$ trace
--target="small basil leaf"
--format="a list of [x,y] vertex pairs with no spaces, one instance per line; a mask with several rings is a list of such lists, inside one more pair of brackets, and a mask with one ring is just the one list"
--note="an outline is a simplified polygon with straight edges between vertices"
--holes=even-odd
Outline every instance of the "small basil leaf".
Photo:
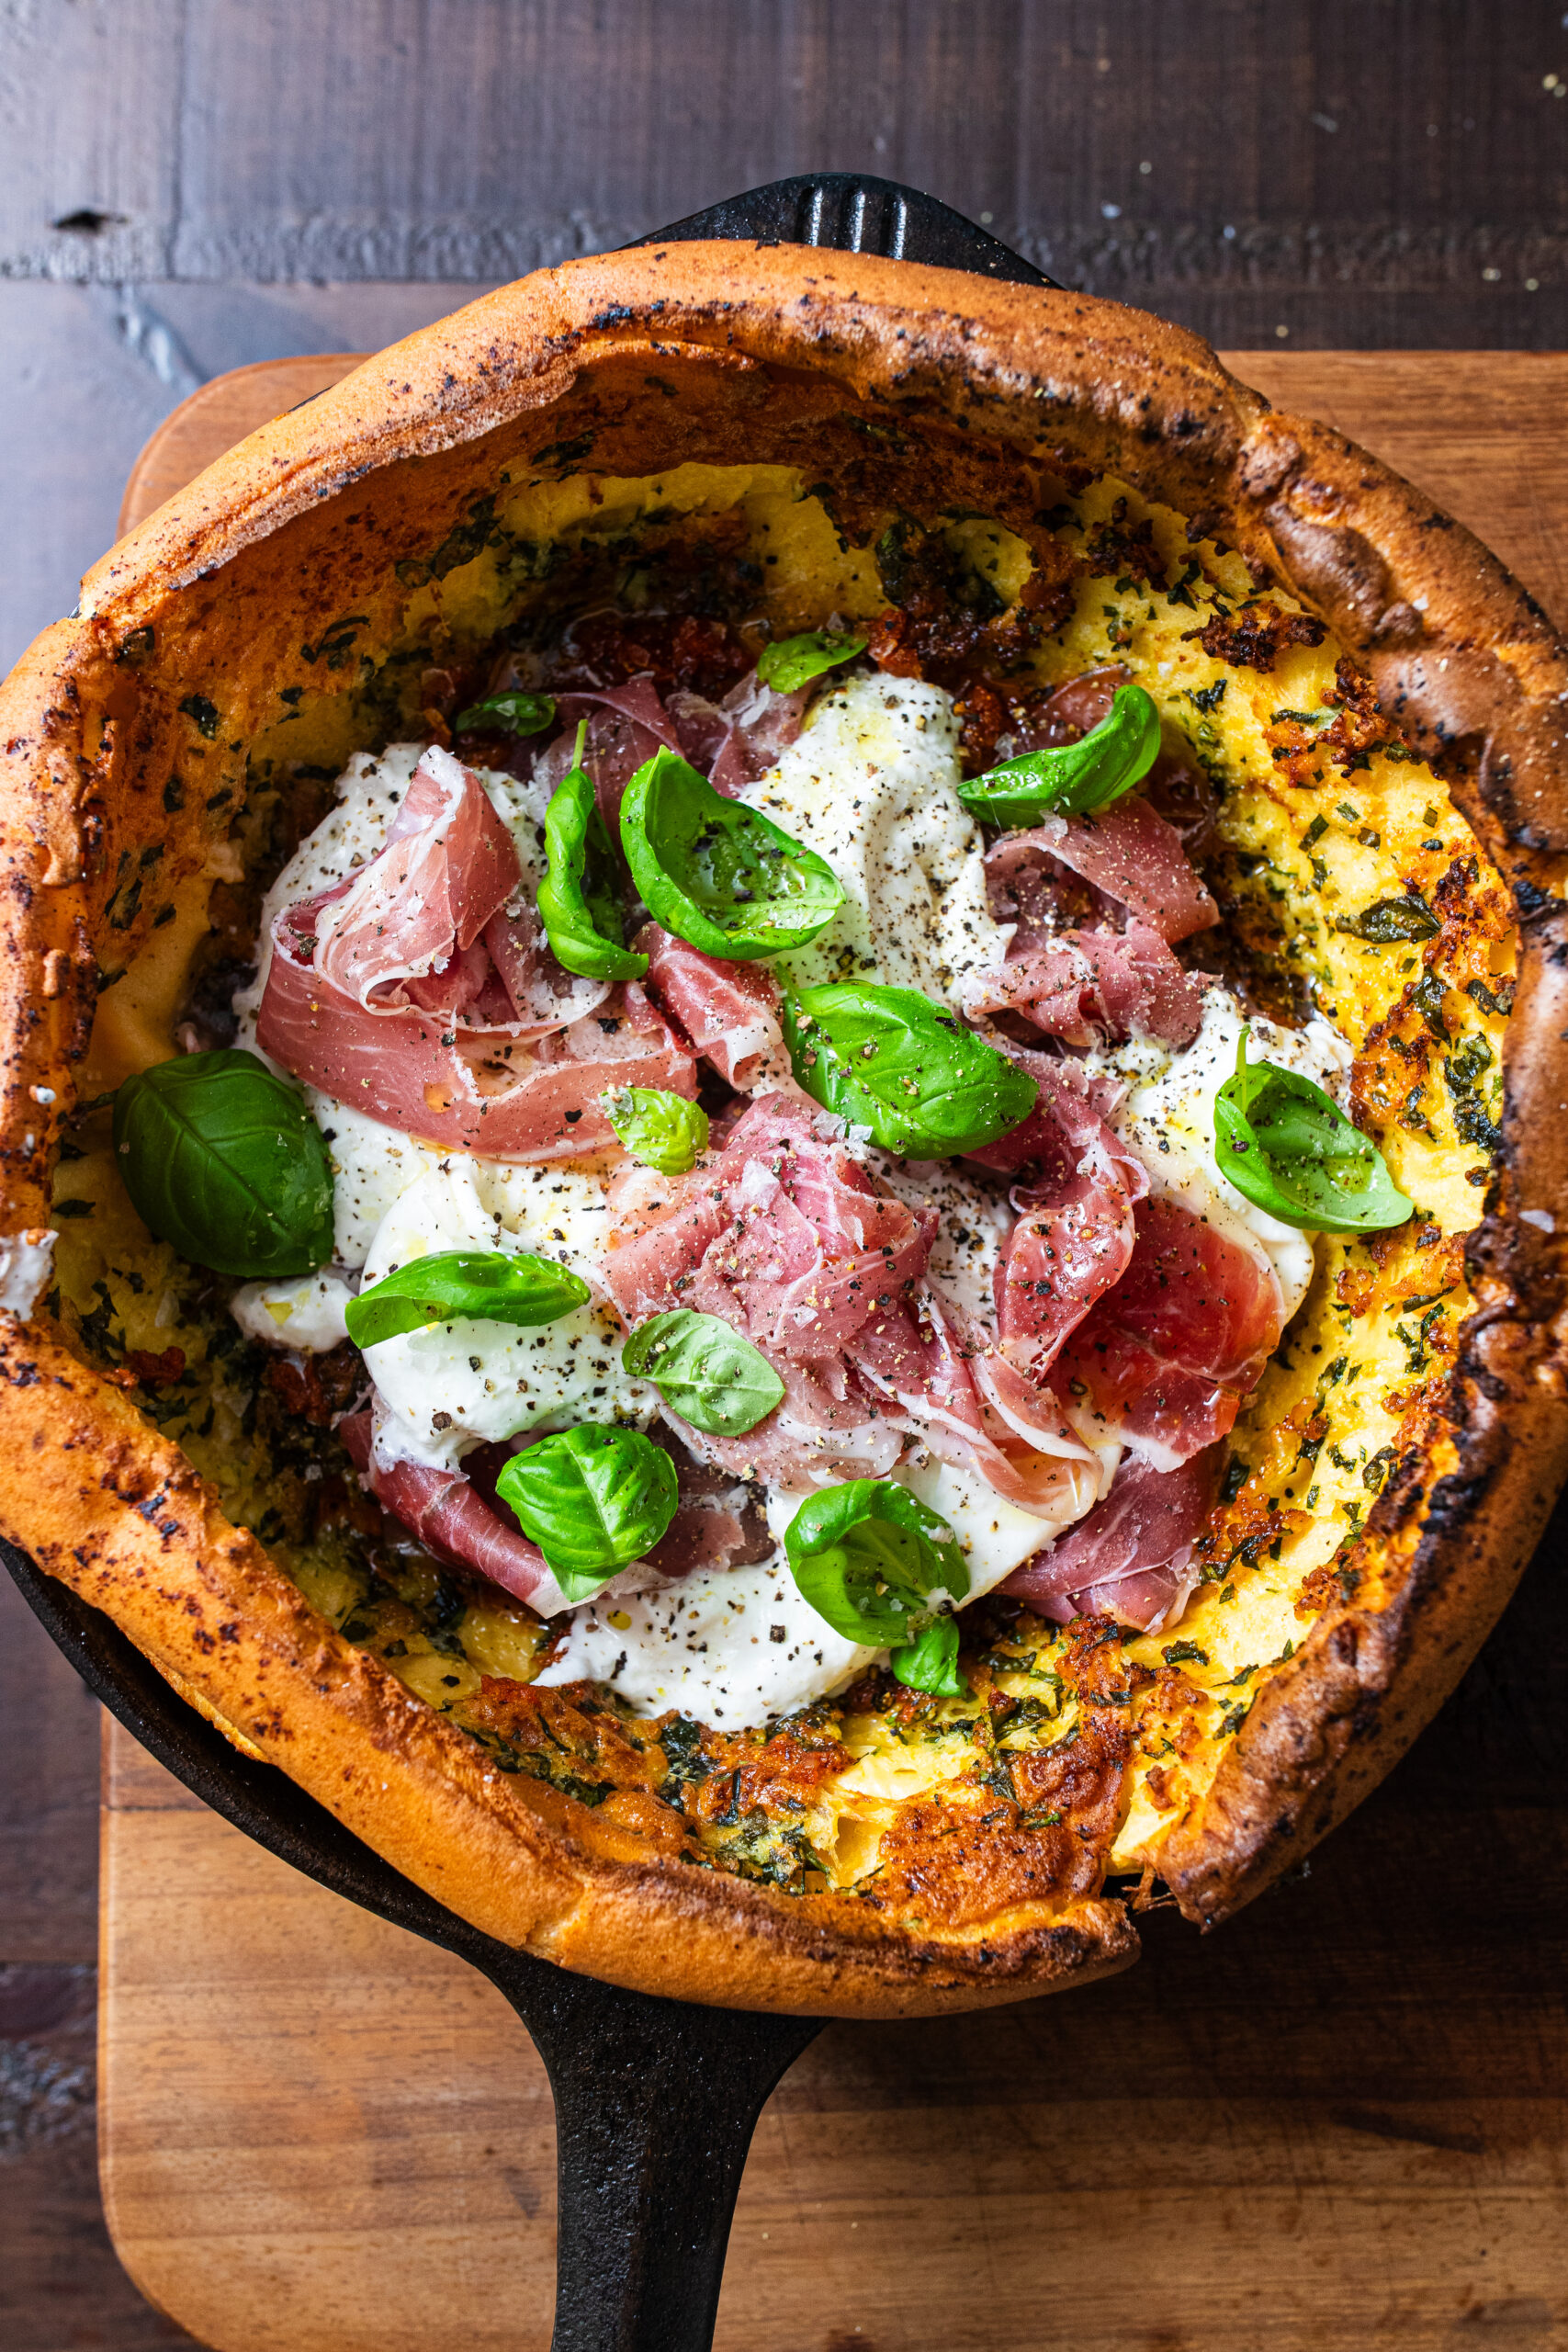
[[1219,1089],[1215,1103],[1215,1159],[1218,1170],[1246,1198],[1277,1218],[1298,1228],[1336,1233],[1379,1230],[1402,1225],[1413,1213],[1413,1204],[1396,1188],[1380,1150],[1348,1120],[1325,1091],[1308,1079],[1267,1061],[1247,1062],[1249,1031],[1244,1030],[1238,1042],[1236,1072]]
[[1441,929],[1439,919],[1417,894],[1412,893],[1402,899],[1388,899],[1374,902],[1354,917],[1340,919],[1337,929],[1371,944],[1409,943],[1435,937]]
[[707,1147],[709,1122],[701,1105],[667,1090],[625,1087],[607,1090],[598,1098],[621,1143],[633,1159],[664,1175],[686,1172]]
[[557,705],[550,695],[514,691],[494,695],[463,710],[454,721],[454,730],[459,734],[475,731],[507,732],[522,737],[539,733],[553,724]]
[[515,1514],[526,1535],[539,1546],[565,1595],[574,1602],[587,1599],[618,1569],[643,1556],[665,1532],[678,1506],[677,1476],[671,1457],[644,1434],[621,1426],[581,1426],[545,1439],[511,1458],[497,1479],[497,1492]]
[[638,978],[648,970],[649,957],[627,950],[614,884],[612,843],[597,807],[593,785],[581,764],[587,724],[579,727],[573,766],[551,797],[545,819],[547,872],[538,889],[537,909],[554,954],[566,969],[581,976],[612,981]]
[[863,637],[829,631],[811,631],[770,643],[758,659],[757,674],[761,683],[783,694],[792,693],[814,678],[863,652],[868,640]]
[[554,1261],[525,1252],[441,1252],[412,1261],[364,1291],[346,1306],[345,1317],[349,1337],[361,1350],[411,1330],[463,1319],[483,1319],[529,1327],[551,1322],[589,1302],[590,1286],[578,1275]]
[[999,827],[1028,826],[1048,814],[1085,815],[1104,808],[1132,789],[1152,767],[1161,747],[1158,708],[1144,688],[1128,684],[1118,689],[1109,715],[1077,742],[1026,753],[973,780],[961,782],[958,788],[964,806],[978,819]]
[[623,846],[643,899],[657,921],[705,954],[749,962],[807,944],[834,918],[844,894],[827,863],[752,808],[721,795],[679,755],[663,748],[633,776],[623,799],[620,823]]
[[755,1346],[717,1317],[683,1309],[664,1312],[638,1327],[622,1351],[625,1368],[636,1377],[651,1380],[666,1405],[694,1427],[710,1434],[740,1435],[750,1431],[775,1408],[784,1395],[784,1381]]
[[831,983],[784,997],[781,1016],[796,1080],[824,1107],[869,1131],[877,1145],[908,1158],[933,1159],[971,1152],[1010,1132],[1032,1110],[1039,1091],[1036,1081],[948,1012],[914,990],[870,984]]
[[331,1260],[333,1250],[333,1177],[326,1145],[298,1089],[271,1072],[255,1054],[227,1048],[163,1062],[124,1081],[115,1098],[113,1133],[119,1170],[133,1204],[152,1232],[193,1262],[243,1279],[278,1278],[310,1273]]
[[784,1534],[785,1552],[794,1580],[807,1601],[843,1637],[877,1648],[899,1645],[919,1634],[930,1613],[928,1596],[939,1587],[956,1601],[968,1595],[969,1578],[951,1527],[901,1487],[889,1481],[861,1479],[822,1489],[803,1505]]
[[968,1685],[958,1672],[959,1634],[955,1621],[950,1614],[935,1617],[911,1643],[894,1648],[889,1662],[896,1679],[908,1688],[944,1697],[966,1696]]

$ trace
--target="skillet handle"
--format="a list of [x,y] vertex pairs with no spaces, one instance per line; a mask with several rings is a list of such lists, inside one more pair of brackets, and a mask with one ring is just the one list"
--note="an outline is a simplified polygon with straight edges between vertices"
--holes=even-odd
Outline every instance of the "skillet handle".
[[[659,2000],[554,1969],[518,1953],[480,1962],[517,2009],[544,2059],[554,2093],[558,2136],[558,2222],[556,2312],[551,2352],[711,2352],[731,2219],[748,2147],[764,2100],[821,2027],[817,2019],[758,2015]],[[1055,285],[1018,254],[937,199],[898,184],[854,173],[815,173],[771,183],[715,205],[634,243],[643,245],[723,239],[810,245],[949,267],[1039,288]]]
[[790,2064],[821,2030],[818,2019],[750,2014],[653,1998],[568,1973],[523,1954],[502,1954],[493,1945],[485,1970],[517,2009],[545,2062],[554,2093],[558,2138],[558,2222],[556,2312],[551,2352],[710,2352],[731,2218],[750,2136],[762,2105]]
[[243,1757],[183,1702],[115,1624],[12,1546],[0,1542],[0,1556],[46,1629],[93,1690],[154,1757],[225,1818],[316,1882],[471,1962],[509,1999],[532,2036],[549,2073],[557,2112],[558,2194],[558,2298],[552,2352],[710,2352],[732,2211],[753,2128],[770,2091],[820,2030],[819,2019],[749,2014],[651,1998],[583,1978],[483,1936],[393,1871],[271,1764]]
[[919,190],[863,174],[823,172],[797,175],[766,185],[709,207],[634,243],[639,245],[721,239],[805,244],[957,269],[1035,287],[1056,285],[1013,250],[951,208]]

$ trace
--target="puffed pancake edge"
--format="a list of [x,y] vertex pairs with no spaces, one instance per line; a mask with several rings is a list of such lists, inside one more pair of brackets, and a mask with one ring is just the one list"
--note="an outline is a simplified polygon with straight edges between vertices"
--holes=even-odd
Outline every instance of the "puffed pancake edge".
[[[1222,531],[1328,621],[1413,742],[1444,758],[1455,799],[1513,889],[1520,927],[1519,989],[1506,1041],[1503,1151],[1494,1206],[1467,1246],[1473,1297],[1435,1486],[1409,1461],[1392,1476],[1360,1538],[1361,1593],[1319,1617],[1294,1657],[1265,1685],[1201,1803],[1160,1842],[1156,1864],[1191,1918],[1223,1919],[1296,1860],[1376,1783],[1453,1688],[1514,1588],[1568,1464],[1562,1241],[1552,1222],[1568,1202],[1568,922],[1559,892],[1568,838],[1568,651],[1533,600],[1472,537],[1343,435],[1273,411],[1194,336],[1120,305],[856,255],[727,243],[639,249],[538,273],[376,356],[328,392],[248,438],[113,549],[85,580],[79,616],[44,632],[1,690],[0,1136],[8,1232],[45,1226],[57,1131],[89,1033],[119,851],[158,839],[171,882],[199,869],[213,838],[199,804],[167,815],[159,798],[186,678],[233,680],[226,735],[256,719],[276,654],[372,595],[400,558],[449,528],[505,455],[595,432],[594,467],[627,476],[684,462],[805,461],[847,403],[904,431],[980,503],[987,473],[1021,457],[1110,473]],[[83,1365],[49,1325],[0,1315],[0,1528],[114,1621],[217,1722],[267,1756],[407,1876],[487,1933],[615,1983],[692,2000],[829,2016],[915,2016],[1020,1999],[1117,1970],[1137,1951],[1123,1905],[1106,1897],[1018,1907],[964,1935],[930,1940],[830,1897],[792,1897],[710,1871],[640,1860],[636,1841],[547,1785],[493,1770],[482,1751],[330,1629],[114,1384]],[[135,953],[146,912],[116,946]]]

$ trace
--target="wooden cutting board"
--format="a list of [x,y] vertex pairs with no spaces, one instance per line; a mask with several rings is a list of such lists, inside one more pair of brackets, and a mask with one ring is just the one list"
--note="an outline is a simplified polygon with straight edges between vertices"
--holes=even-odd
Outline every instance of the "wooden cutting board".
[[[789,2075],[762,2116],[739,2199],[717,2334],[729,2352],[1364,2352],[1568,2346],[1568,2027],[1563,2006],[1561,1770],[1539,1728],[1560,1607],[1540,1568],[1444,1724],[1295,1881],[1212,1939],[1155,1913],[1135,1971],[1064,1999],[941,2023],[830,2028]],[[105,2206],[119,2257],[147,2297],[218,2352],[543,2352],[553,2304],[554,2117],[542,2065],[502,1997],[463,1963],[319,1888],[223,1824],[109,1722],[106,1727],[102,1879],[101,2157]],[[1337,423],[1422,483],[1499,550],[1559,619],[1568,619],[1568,357],[1517,354],[1244,354],[1230,364],[1278,402]],[[122,521],[129,526],[243,434],[338,379],[353,362],[339,356],[245,368],[202,388],[156,434],[132,472]]]

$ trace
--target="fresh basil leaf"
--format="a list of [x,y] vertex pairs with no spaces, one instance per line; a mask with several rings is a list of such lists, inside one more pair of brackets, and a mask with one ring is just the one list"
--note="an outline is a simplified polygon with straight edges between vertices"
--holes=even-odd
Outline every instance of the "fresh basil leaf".
[[550,1323],[587,1303],[592,1294],[586,1282],[558,1262],[526,1252],[439,1252],[414,1260],[360,1293],[344,1309],[349,1337],[361,1350],[409,1331],[457,1320],[482,1319],[529,1327]]
[[1117,690],[1108,717],[1077,742],[1027,753],[958,786],[963,806],[982,821],[1004,828],[1032,825],[1044,815],[1086,815],[1106,807],[1132,789],[1152,767],[1161,747],[1158,708],[1144,688],[1127,684]]
[[333,1176],[327,1148],[299,1089],[274,1074],[257,1056],[242,1048],[171,1058],[125,1080],[115,1096],[113,1134],[119,1170],[133,1204],[151,1231],[192,1261],[234,1278],[263,1279],[304,1275],[330,1261],[333,1251]]
[[708,1116],[698,1103],[667,1090],[624,1087],[607,1090],[598,1097],[620,1141],[633,1159],[664,1175],[684,1173],[708,1146]]
[[509,732],[519,737],[540,733],[553,723],[557,709],[553,696],[511,690],[489,697],[461,711],[454,722],[454,732]]
[[539,1546],[565,1595],[574,1602],[586,1599],[621,1567],[643,1556],[664,1534],[678,1507],[677,1476],[671,1457],[646,1435],[622,1426],[580,1426],[534,1443],[507,1462],[497,1481],[497,1491],[516,1516],[526,1535]]
[[1441,926],[1439,919],[1417,894],[1411,892],[1402,899],[1387,899],[1372,903],[1354,917],[1339,919],[1337,928],[1369,944],[1414,943],[1438,935]]
[[620,822],[623,846],[643,899],[657,921],[705,954],[749,962],[806,945],[835,917],[844,894],[826,862],[750,808],[720,794],[679,755],[664,747],[633,776],[623,799]]
[[711,1433],[737,1436],[750,1431],[778,1406],[784,1394],[784,1381],[758,1349],[719,1318],[682,1308],[660,1314],[639,1327],[624,1345],[623,1362],[629,1374],[653,1382],[666,1405],[698,1430]]
[[893,1649],[889,1663],[896,1679],[908,1688],[944,1697],[966,1696],[968,1685],[958,1672],[959,1632],[952,1615],[935,1617],[911,1643]]
[[581,764],[587,728],[584,721],[579,727],[572,767],[552,796],[545,819],[547,872],[538,889],[537,907],[554,954],[566,969],[581,976],[612,981],[638,978],[648,970],[649,957],[627,950],[615,885],[613,846],[598,808],[593,785]]
[[1247,1200],[1283,1222],[1303,1229],[1337,1233],[1379,1230],[1403,1225],[1413,1213],[1413,1204],[1396,1187],[1378,1148],[1348,1121],[1324,1090],[1306,1078],[1269,1062],[1246,1060],[1250,1031],[1244,1029],[1238,1042],[1236,1072],[1222,1085],[1215,1099],[1215,1159],[1218,1170]]
[[863,652],[868,641],[864,637],[829,631],[810,631],[768,644],[759,658],[756,673],[761,683],[783,694],[792,693],[816,677]]
[[826,1109],[868,1129],[877,1145],[906,1157],[922,1159],[954,1156],[980,1148],[1013,1129],[1034,1108],[1038,1083],[947,1012],[914,990],[870,984],[832,983],[804,990],[782,1003],[783,1026],[796,1080]]
[[794,1580],[805,1599],[835,1631],[854,1642],[878,1648],[900,1645],[918,1637],[933,1612],[928,1598],[939,1587],[956,1602],[967,1596],[970,1579],[950,1525],[895,1482],[861,1478],[818,1491],[803,1505],[785,1532],[784,1548]]

